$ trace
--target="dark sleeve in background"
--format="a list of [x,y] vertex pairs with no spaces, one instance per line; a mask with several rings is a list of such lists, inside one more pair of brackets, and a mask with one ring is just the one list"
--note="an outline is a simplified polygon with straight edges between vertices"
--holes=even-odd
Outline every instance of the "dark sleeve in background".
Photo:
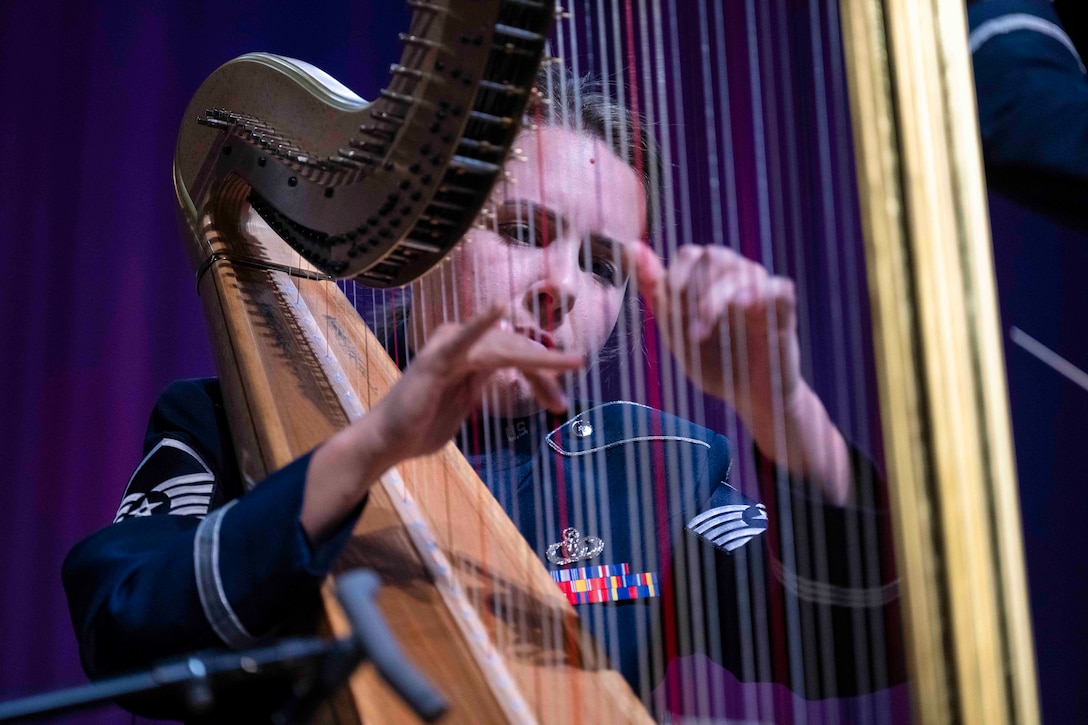
[[[1082,58],[1053,5],[1046,0],[979,0],[967,8],[984,160],[989,184],[1032,206],[1088,227],[1084,201],[1088,198],[1088,80]],[[1075,20],[1085,12],[1068,4],[1067,17]],[[1083,28],[1078,28],[1078,37],[1084,36]]]
[[1088,318],[1088,298],[1083,291],[1088,265],[1088,192],[1085,187],[1088,110],[1085,75],[1078,62],[1088,58],[1088,3],[1079,0],[981,0],[968,7],[971,32],[980,33],[986,24],[1010,15],[1029,15],[1049,24],[1049,30],[1019,30],[976,46],[974,63],[987,176],[995,268],[1005,346],[1005,360],[1020,492],[1020,506],[1040,698],[1045,722],[1088,722],[1088,659],[1083,655],[1088,649],[1088,560],[1079,553],[1088,550],[1088,529],[1082,524],[1088,501],[1084,478],[1083,443],[1088,437],[1088,339],[1084,334],[1084,320]]

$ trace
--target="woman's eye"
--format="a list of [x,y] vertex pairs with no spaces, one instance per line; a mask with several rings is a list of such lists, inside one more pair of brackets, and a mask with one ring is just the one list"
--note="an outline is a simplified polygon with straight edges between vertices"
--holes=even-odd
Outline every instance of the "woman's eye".
[[501,235],[509,241],[519,244],[526,245],[536,244],[534,231],[531,225],[527,223],[516,223],[512,222],[498,225],[498,229]]
[[603,282],[610,285],[616,285],[619,281],[619,273],[614,263],[610,260],[603,258],[594,258],[591,265],[592,273]]

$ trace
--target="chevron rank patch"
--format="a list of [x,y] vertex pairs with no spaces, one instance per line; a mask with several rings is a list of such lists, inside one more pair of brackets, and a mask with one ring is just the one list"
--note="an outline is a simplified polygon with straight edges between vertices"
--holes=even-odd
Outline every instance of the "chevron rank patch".
[[204,516],[210,508],[216,481],[211,470],[191,447],[175,439],[164,438],[145,456],[129,481],[115,518],[114,523],[130,518],[152,515],[165,514]]
[[711,543],[720,550],[731,552],[746,544],[755,537],[765,532],[767,527],[767,516],[765,506],[760,503],[739,503],[730,503],[712,508],[694,517],[687,524],[685,528],[700,538]]
[[659,590],[656,572],[632,574],[628,563],[550,571],[550,575],[572,604],[599,603],[613,601],[620,601],[658,596]]

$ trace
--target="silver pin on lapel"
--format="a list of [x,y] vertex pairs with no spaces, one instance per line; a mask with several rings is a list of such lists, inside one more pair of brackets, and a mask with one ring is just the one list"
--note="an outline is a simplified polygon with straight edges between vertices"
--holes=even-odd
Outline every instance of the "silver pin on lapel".
[[597,556],[603,551],[604,543],[600,538],[592,536],[583,537],[581,533],[575,528],[568,528],[563,531],[561,541],[550,545],[545,553],[548,561],[555,565],[565,565],[590,559]]

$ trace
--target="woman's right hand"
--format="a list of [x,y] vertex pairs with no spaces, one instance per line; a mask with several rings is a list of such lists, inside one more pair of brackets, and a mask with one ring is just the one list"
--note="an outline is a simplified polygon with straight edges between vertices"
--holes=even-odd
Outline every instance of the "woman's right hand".
[[442,325],[434,330],[430,339],[418,352],[400,379],[367,414],[331,438],[313,454],[308,470],[301,521],[312,542],[318,542],[341,522],[385,471],[404,460],[436,451],[453,437],[467,416],[477,407],[489,379],[498,369],[516,368],[528,382],[538,403],[555,412],[563,412],[568,404],[557,376],[583,365],[582,357],[550,350],[498,325],[504,309],[498,306],[463,323]]

